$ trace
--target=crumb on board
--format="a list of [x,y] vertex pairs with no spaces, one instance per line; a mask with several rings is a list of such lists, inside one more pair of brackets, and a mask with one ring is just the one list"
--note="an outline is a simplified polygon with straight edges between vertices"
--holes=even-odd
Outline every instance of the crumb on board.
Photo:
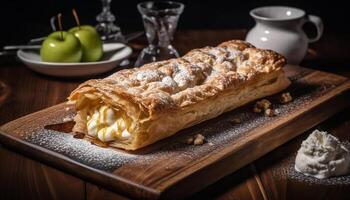
[[196,134],[195,136],[191,136],[186,139],[186,144],[191,145],[200,145],[204,144],[205,140],[205,137],[201,134]]
[[205,141],[205,137],[203,135],[199,134],[198,133],[195,137],[194,141],[194,145],[202,145]]
[[63,118],[63,122],[66,122],[74,120],[69,116],[67,116]]
[[271,117],[275,116],[275,113],[273,109],[267,108],[269,109],[266,109],[264,113],[266,114],[264,115]]
[[266,99],[262,99],[262,100],[256,102],[254,106],[253,111],[255,113],[262,113],[260,112],[265,111],[270,108],[271,108],[271,104],[272,105],[270,101]]
[[263,113],[267,116],[271,116],[270,117],[275,116],[275,114],[276,114],[272,108],[272,104],[269,100],[265,99],[263,99],[261,100],[256,102],[254,106],[253,111],[254,113],[258,113],[265,112]]
[[291,102],[293,99],[290,93],[288,92],[284,93],[282,93],[280,97],[280,103],[284,103],[282,104],[286,103]]
[[262,100],[256,102],[255,107],[265,110],[271,107],[271,103],[270,101],[266,99],[262,99]]

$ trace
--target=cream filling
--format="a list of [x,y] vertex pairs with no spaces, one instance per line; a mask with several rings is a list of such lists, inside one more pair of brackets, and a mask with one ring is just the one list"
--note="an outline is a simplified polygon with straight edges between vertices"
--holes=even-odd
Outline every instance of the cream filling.
[[128,131],[127,122],[121,111],[112,108],[107,106],[102,106],[94,109],[92,113],[87,115],[87,129],[88,135],[98,139],[103,142],[108,142],[118,140],[125,140],[130,138],[131,136],[130,132]]

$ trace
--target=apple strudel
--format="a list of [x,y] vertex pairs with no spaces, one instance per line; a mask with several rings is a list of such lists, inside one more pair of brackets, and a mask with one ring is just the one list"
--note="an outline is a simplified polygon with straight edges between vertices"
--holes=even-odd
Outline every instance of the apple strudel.
[[72,92],[68,99],[70,103],[75,104],[77,113],[74,119],[76,123],[73,130],[108,143],[111,146],[128,150],[135,150],[172,135],[181,130],[217,116],[254,100],[279,92],[287,87],[291,83],[285,75],[282,68],[286,60],[280,55],[272,51],[259,49],[243,41],[233,40],[222,43],[216,47],[207,47],[192,50],[180,58],[151,63],[138,68],[121,70],[103,79],[88,80]]

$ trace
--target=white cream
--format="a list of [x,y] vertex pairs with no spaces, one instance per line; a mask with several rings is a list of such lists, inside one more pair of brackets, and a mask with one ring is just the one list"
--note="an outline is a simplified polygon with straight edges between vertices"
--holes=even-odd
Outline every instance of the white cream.
[[106,127],[99,130],[98,135],[99,140],[106,142],[113,141],[116,139],[117,130],[112,126],[108,126],[110,127]]
[[102,124],[106,124],[110,126],[111,125],[115,122],[116,118],[115,114],[112,108],[110,108],[106,106],[102,106],[101,108],[100,106],[99,113],[99,122]]
[[333,176],[337,176],[346,174],[350,172],[350,154],[348,149],[341,144],[339,140],[335,137],[331,135],[326,132],[316,130],[311,133],[307,139],[302,142],[301,147],[298,151],[295,162],[295,169],[300,172],[308,176],[312,176],[321,179],[327,178]]
[[127,128],[124,119],[121,117],[117,118],[117,114],[112,108],[105,106],[103,106],[98,109],[95,110],[93,115],[92,116],[88,116],[87,121],[87,125],[88,135],[97,138],[102,141],[105,142],[113,141],[117,139],[126,139],[130,137],[131,136],[129,132],[125,129]]
[[99,113],[97,109],[91,117],[88,117],[87,127],[88,135],[93,136],[91,137],[96,137],[98,132],[98,127],[99,127],[98,125]]
[[121,135],[122,138],[125,139],[129,138],[131,135],[128,131],[129,130],[125,129],[124,130]]

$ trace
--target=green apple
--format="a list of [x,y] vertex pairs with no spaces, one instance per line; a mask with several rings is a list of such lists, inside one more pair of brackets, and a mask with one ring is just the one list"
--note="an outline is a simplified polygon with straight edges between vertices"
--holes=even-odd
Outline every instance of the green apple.
[[75,35],[79,40],[82,46],[83,55],[82,56],[82,61],[85,62],[92,62],[100,60],[103,54],[103,51],[102,42],[99,35],[94,27],[87,25],[84,25],[80,26],[74,27],[69,30],[69,32]]
[[40,54],[42,61],[49,62],[80,62],[82,57],[82,50],[81,45],[78,39],[72,34],[67,32],[62,31],[58,31],[52,33],[46,38],[42,44],[40,51]]

